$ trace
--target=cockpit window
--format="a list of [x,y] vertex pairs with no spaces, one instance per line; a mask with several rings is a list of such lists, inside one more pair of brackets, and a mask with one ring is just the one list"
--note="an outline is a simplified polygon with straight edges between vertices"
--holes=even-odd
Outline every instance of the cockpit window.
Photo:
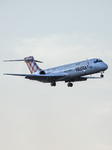
[[96,59],[94,62],[94,63],[103,62],[102,60]]

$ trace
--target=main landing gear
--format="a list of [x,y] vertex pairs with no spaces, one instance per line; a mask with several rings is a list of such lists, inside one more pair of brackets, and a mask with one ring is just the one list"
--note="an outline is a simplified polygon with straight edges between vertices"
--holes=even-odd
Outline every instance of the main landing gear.
[[[69,87],[73,87],[73,83],[70,82],[66,85]],[[56,86],[56,82],[51,82],[51,86],[55,86],[54,87]]]
[[51,82],[51,86],[56,86],[56,82]]
[[69,87],[73,87],[73,83],[70,82],[66,85]]

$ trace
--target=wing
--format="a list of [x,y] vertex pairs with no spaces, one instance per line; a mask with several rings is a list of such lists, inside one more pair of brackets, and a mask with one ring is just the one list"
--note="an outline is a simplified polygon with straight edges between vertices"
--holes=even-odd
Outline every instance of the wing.
[[103,77],[98,77],[86,76],[81,76],[81,78],[88,79],[101,79]]
[[101,79],[103,77],[98,77],[86,76],[77,76],[79,77],[69,78],[64,81],[67,82],[72,82],[85,81],[88,79]]
[[64,74],[40,74],[42,75],[38,74],[40,75],[36,74],[14,74],[6,73],[3,75],[7,75],[18,76],[23,76],[27,79],[41,81],[42,82],[46,82],[47,83],[48,82],[57,81],[61,80],[67,76]]

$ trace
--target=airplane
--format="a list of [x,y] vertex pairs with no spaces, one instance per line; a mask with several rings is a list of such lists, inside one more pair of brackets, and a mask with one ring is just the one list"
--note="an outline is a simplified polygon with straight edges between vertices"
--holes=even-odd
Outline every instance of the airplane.
[[[5,73],[4,75],[22,76],[26,78],[24,79],[27,79],[39,81],[45,83],[50,83],[52,87],[53,86],[56,86],[56,82],[60,81],[64,81],[68,83],[67,85],[68,87],[72,87],[73,86],[73,82],[82,81],[86,81],[88,79],[102,78],[104,77],[103,72],[108,69],[108,65],[102,61],[103,60],[97,58],[91,59],[86,60],[77,62],[70,64],[60,66],[48,69],[42,70],[44,69],[39,68],[39,67],[36,62],[41,63],[43,62],[36,60],[35,60],[33,56],[28,56],[30,57],[25,57],[24,59],[16,60],[5,60],[5,62],[11,61],[9,62],[16,61],[24,61],[27,65],[29,69],[31,74],[15,74]],[[91,75],[96,73],[101,73],[100,77],[96,77],[88,76],[86,75]]]

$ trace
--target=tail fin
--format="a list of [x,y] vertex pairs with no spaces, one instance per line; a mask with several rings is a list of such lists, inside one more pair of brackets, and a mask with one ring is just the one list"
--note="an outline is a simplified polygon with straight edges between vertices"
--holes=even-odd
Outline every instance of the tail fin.
[[21,61],[25,61],[31,73],[31,74],[37,72],[37,71],[41,71],[41,70],[36,63],[36,62],[43,63],[40,61],[36,60],[35,61],[33,56],[28,56],[30,57],[25,57],[24,59],[14,60],[4,60],[4,62],[8,62]]
[[[35,61],[33,56],[28,56],[30,57],[25,57],[24,60],[26,63],[31,73],[32,74],[38,71],[42,71],[41,70],[36,63],[36,61]],[[39,62],[38,60],[37,62]]]

